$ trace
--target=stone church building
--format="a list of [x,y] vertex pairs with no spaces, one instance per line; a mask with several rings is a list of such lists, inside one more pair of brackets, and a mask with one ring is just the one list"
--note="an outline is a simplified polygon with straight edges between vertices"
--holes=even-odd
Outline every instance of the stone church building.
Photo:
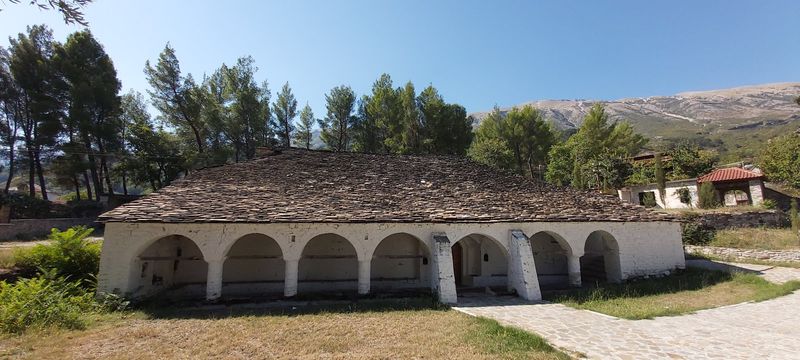
[[608,281],[617,282],[633,277],[663,273],[685,267],[679,223],[667,215],[654,213],[611,196],[544,185],[458,157],[379,155],[288,149],[267,152],[255,160],[199,170],[168,187],[100,216],[106,225],[99,275],[99,291],[117,293],[136,298],[164,292],[171,296],[204,298],[279,297],[318,293],[387,294],[414,291],[433,291],[443,303],[456,303],[459,292],[488,288],[511,291],[528,300],[541,300],[541,289],[580,286],[582,282]]

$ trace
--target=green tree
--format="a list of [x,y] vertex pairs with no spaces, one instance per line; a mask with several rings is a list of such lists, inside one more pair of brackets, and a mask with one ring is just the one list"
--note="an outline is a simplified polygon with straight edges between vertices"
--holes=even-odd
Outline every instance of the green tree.
[[473,119],[467,117],[465,109],[459,105],[446,103],[436,89],[432,86],[427,86],[420,94],[417,99],[424,129],[422,145],[424,152],[432,154],[445,154],[464,155],[473,139],[472,126]]
[[711,209],[716,208],[720,206],[720,202],[718,197],[717,192],[712,182],[703,182],[700,186],[698,193],[698,207],[705,209]]
[[63,102],[65,86],[61,80],[53,60],[55,44],[52,38],[52,32],[44,26],[33,26],[27,28],[27,34],[19,34],[16,39],[10,39],[10,50],[9,69],[19,92],[23,107],[18,119],[23,136],[23,141],[26,149],[28,166],[28,184],[30,196],[35,196],[34,177],[38,176],[42,198],[47,200],[47,189],[42,159],[54,149],[61,126],[65,104]]
[[342,85],[343,86],[334,87],[329,93],[325,95],[326,101],[327,117],[318,121],[321,131],[321,139],[326,147],[334,151],[349,151],[351,143],[351,129],[355,120],[353,113],[357,96],[349,86]]
[[362,97],[359,109],[359,120],[355,128],[354,141],[354,150],[371,153],[405,153],[406,145],[403,140],[403,104],[399,89],[394,89],[391,77],[387,74],[383,74],[373,84],[372,93]]
[[[121,85],[112,61],[101,45],[88,30],[71,34],[63,46],[57,46],[56,61],[68,85],[69,106],[66,121],[70,143],[74,143],[73,150],[77,150],[77,144],[82,144],[88,156],[88,164],[97,198],[106,191],[113,194],[113,188],[110,170],[110,158],[108,154],[116,152],[122,148],[120,133],[121,127],[119,116],[120,97],[118,95]],[[71,157],[76,163],[73,167],[82,174],[81,157]],[[78,139],[73,138],[73,130],[77,134]],[[105,179],[105,189],[102,183]]]
[[313,134],[314,115],[310,106],[306,104],[301,111],[299,115],[299,122],[297,125],[297,130],[294,135],[294,139],[296,144],[307,149],[311,149]]
[[156,128],[147,110],[147,106],[141,94],[133,92],[123,95],[121,103],[121,118],[126,129],[126,139],[129,155],[122,164],[127,172],[131,174],[131,179],[134,184],[144,187],[148,186],[154,190],[161,188],[180,176],[184,169],[186,160],[180,153],[178,142],[174,135],[162,129]]
[[[627,178],[632,172],[632,167],[625,159],[639,152],[646,141],[644,137],[634,132],[632,127],[625,123],[615,123],[609,122],[608,115],[601,104],[595,104],[587,114],[577,133],[569,138],[564,145],[567,150],[559,148],[557,152],[551,151],[550,156],[551,165],[548,169],[547,179],[552,182],[562,184],[570,183],[576,188],[599,188],[606,189],[622,186]],[[570,177],[566,178],[566,168],[572,168]]]
[[[236,142],[247,159],[252,159],[255,155],[256,147],[274,144],[274,133],[268,124],[271,117],[269,101],[271,95],[266,81],[260,87],[255,79],[256,68],[254,60],[250,57],[245,57],[237,60],[237,64],[227,71],[226,91],[230,94],[232,102],[229,107],[231,117],[228,125],[229,133],[234,134]],[[291,112],[284,115],[294,117],[296,102],[287,83],[284,87],[286,99]],[[288,134],[291,135],[291,127]]]
[[672,167],[672,179],[695,178],[707,173],[712,170],[717,161],[717,156],[716,152],[709,150],[703,150],[698,146],[686,141],[683,141],[670,151]]
[[791,225],[792,231],[796,233],[800,232],[800,215],[798,212],[798,205],[797,200],[793,198],[791,201],[790,216]]
[[578,175],[578,181],[580,172],[578,168],[576,172],[575,162],[573,161],[571,149],[569,145],[565,143],[561,143],[553,146],[548,154],[548,161],[547,170],[545,176],[545,180],[549,183],[561,186],[570,185],[575,178],[574,175]]
[[156,65],[152,66],[148,60],[145,66],[145,74],[152,89],[148,91],[152,99],[153,104],[161,113],[163,118],[169,123],[174,126],[180,135],[184,135],[193,139],[198,154],[202,157],[205,150],[206,128],[200,115],[202,109],[198,89],[191,75],[182,76],[180,66],[173,47],[168,43],[160,54]]
[[292,92],[288,82],[286,82],[283,86],[272,106],[272,110],[274,117],[272,124],[275,133],[278,137],[279,143],[283,146],[288,148],[291,144],[292,135],[295,129],[293,122],[296,116],[297,102]]
[[417,154],[422,152],[422,146],[423,126],[421,122],[421,118],[414,85],[409,80],[399,94],[402,108],[401,112],[403,127],[403,148],[401,152]]
[[769,140],[759,156],[759,164],[765,175],[773,181],[787,184],[796,188],[800,188],[800,135],[795,134],[791,134]]
[[[496,108],[479,126],[475,132],[475,138],[468,152],[473,159],[498,167],[504,167],[503,164],[513,164],[510,168],[519,173],[534,177],[535,171],[533,166],[545,165],[549,151],[555,142],[556,138],[548,123],[543,118],[538,110],[530,106],[526,106],[522,108],[514,108],[504,115]],[[497,147],[505,147],[508,151],[498,151]],[[509,157],[504,159],[499,156],[504,154]],[[494,163],[486,162],[494,159]],[[481,153],[488,150],[488,154]]]
[[5,183],[4,193],[8,194],[12,179],[16,172],[16,159],[15,152],[18,139],[18,133],[24,107],[20,91],[11,74],[9,67],[9,54],[4,48],[0,47],[0,144],[8,149],[7,152],[8,176]]

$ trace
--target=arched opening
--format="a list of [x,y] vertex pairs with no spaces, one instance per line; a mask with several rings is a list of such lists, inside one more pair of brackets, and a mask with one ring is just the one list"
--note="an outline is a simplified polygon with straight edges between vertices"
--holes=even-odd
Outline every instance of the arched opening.
[[540,287],[544,289],[564,289],[569,287],[568,258],[570,254],[569,247],[558,235],[543,231],[529,237],[533,254],[535,266]]
[[619,247],[617,241],[612,235],[604,231],[594,231],[587,238],[584,249],[584,255],[580,258],[581,268],[581,278],[583,284],[590,284],[600,282],[606,282],[617,283],[621,281],[622,277],[620,264]]
[[358,286],[358,260],[355,248],[346,238],[335,234],[323,234],[315,237],[306,244],[302,252],[298,270],[298,292],[304,292],[356,291]]
[[430,292],[431,280],[431,274],[430,253],[426,245],[419,239],[411,235],[403,233],[397,233],[389,236],[382,240],[374,251],[371,261],[371,286],[374,290],[384,292],[404,292],[409,291]]
[[137,269],[138,287],[134,294],[146,296],[164,292],[168,297],[179,298],[192,298],[205,296],[208,265],[204,260],[201,250],[191,239],[180,235],[171,235],[159,239],[142,251],[137,258]]
[[457,290],[459,294],[464,292],[477,291],[484,292],[488,289],[494,292],[506,292],[508,284],[508,262],[506,250],[495,240],[487,236],[478,234],[472,234],[462,238],[452,245],[453,263]]
[[226,296],[249,296],[256,295],[269,297],[282,295],[284,284],[284,275],[285,267],[281,249],[277,242],[270,237],[262,234],[248,234],[238,239],[228,251],[223,267],[223,289],[222,293]]

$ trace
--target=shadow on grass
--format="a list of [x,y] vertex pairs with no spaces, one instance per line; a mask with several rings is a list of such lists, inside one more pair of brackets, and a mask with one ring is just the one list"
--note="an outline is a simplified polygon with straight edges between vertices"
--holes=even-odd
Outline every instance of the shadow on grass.
[[578,289],[561,291],[550,291],[543,294],[544,300],[555,302],[574,302],[580,304],[591,301],[606,300],[617,298],[634,298],[655,295],[668,294],[701,289],[732,280],[734,276],[726,272],[692,268],[688,268],[664,277],[638,280],[620,284],[599,283]]
[[252,300],[247,302],[237,301],[224,301],[212,304],[197,301],[193,302],[185,301],[178,302],[156,297],[136,305],[135,309],[143,312],[152,318],[163,319],[199,319],[222,318],[254,316],[290,316],[324,314],[333,314],[429,310],[440,311],[449,310],[449,307],[441,304],[432,296],[416,296],[418,297],[386,298],[365,297],[345,299],[329,299],[306,298],[275,300],[270,299]]

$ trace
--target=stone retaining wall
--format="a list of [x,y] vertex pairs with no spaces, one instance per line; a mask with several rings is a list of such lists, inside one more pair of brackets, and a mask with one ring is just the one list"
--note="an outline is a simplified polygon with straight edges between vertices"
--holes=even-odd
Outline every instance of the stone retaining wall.
[[762,260],[783,261],[800,262],[800,250],[769,250],[747,249],[727,248],[723,247],[699,246],[685,245],[684,249],[687,254],[697,254],[717,256],[725,258],[729,257],[733,258],[754,259]]
[[96,218],[54,218],[50,219],[13,219],[8,223],[0,223],[0,240],[12,240],[27,239],[44,236],[50,233],[51,228],[56,228],[63,230],[73,226],[81,225],[96,226]]
[[776,227],[784,227],[786,223],[784,214],[774,210],[767,211],[756,211],[737,213],[708,213],[696,214],[697,217],[691,220],[697,221],[708,227],[718,230],[732,228]]

